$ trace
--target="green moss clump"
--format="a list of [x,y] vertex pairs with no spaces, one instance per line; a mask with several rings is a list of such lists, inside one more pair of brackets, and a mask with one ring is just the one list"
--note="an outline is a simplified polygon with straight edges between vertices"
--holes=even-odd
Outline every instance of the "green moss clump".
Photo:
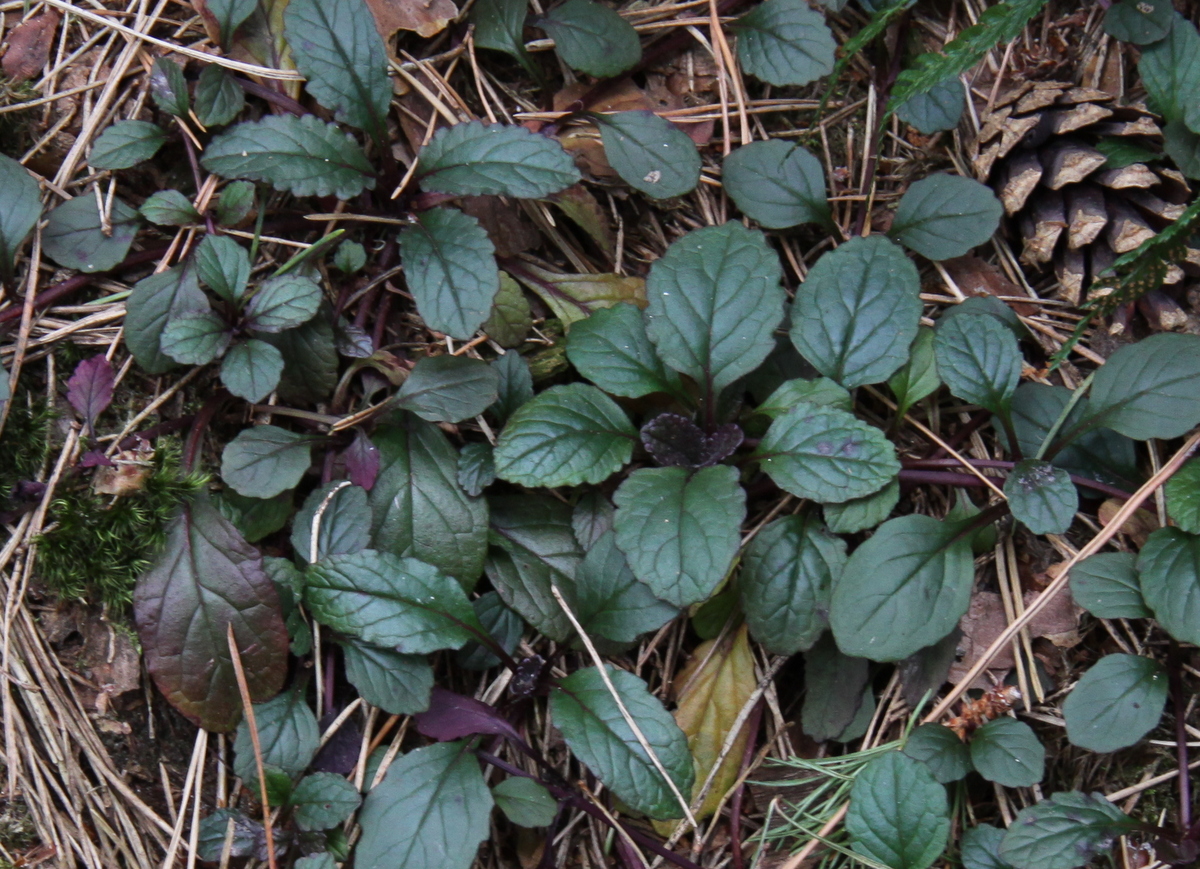
[[56,414],[42,402],[26,400],[27,392],[13,398],[14,403],[0,439],[0,504],[8,497],[14,485],[20,481],[34,479],[48,459],[52,447],[51,438],[51,426]]
[[61,492],[50,508],[50,519],[54,524],[38,540],[39,577],[52,590],[64,597],[104,604],[118,612],[130,604],[135,583],[165,541],[165,528],[182,503],[194,496],[208,482],[205,476],[182,472],[177,441],[162,441],[142,489],[116,498],[95,494],[84,480]]

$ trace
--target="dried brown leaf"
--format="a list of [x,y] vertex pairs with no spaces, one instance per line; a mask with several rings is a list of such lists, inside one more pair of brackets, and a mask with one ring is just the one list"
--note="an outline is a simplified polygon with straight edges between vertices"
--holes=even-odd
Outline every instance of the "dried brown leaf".
[[413,31],[422,37],[429,38],[444,30],[448,23],[458,15],[458,9],[451,0],[367,0],[367,4],[375,20],[376,26],[381,35],[386,41],[399,30]]
[[23,82],[36,76],[47,64],[56,31],[61,18],[56,11],[48,11],[22,22],[9,33],[0,67],[12,83]]

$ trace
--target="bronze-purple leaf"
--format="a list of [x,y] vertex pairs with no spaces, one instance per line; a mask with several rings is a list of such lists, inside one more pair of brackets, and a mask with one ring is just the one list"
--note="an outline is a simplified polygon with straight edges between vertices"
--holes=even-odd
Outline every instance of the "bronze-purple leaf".
[[96,419],[112,402],[115,380],[114,374],[110,361],[101,353],[79,363],[68,383],[67,399],[71,406],[84,420],[89,428],[93,428]]
[[659,465],[667,467],[676,466],[692,468],[708,467],[716,464],[733,453],[743,441],[743,431],[734,423],[725,424],[708,435],[691,420],[678,414],[664,413],[652,419],[643,426],[640,433],[642,443]]
[[356,429],[354,440],[341,455],[345,464],[347,476],[353,484],[370,492],[379,473],[381,461],[379,450],[361,429]]
[[269,699],[282,688],[287,668],[288,637],[275,588],[264,570],[260,553],[246,541],[205,496],[186,506],[168,528],[166,545],[140,579],[134,594],[134,614],[149,671],[157,687],[182,714],[209,731],[231,732],[241,717],[242,708],[227,639],[227,625],[232,625],[252,701]]
[[432,691],[429,710],[414,716],[420,733],[444,742],[478,734],[499,735],[506,736],[520,740],[519,734],[510,722],[494,707],[472,698],[435,686]]

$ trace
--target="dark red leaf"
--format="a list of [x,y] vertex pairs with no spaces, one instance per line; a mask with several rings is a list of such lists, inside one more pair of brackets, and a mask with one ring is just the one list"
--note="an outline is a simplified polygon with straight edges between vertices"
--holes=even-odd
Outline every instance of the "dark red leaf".
[[153,564],[140,579],[134,593],[134,614],[148,669],[161,693],[184,715],[209,731],[223,732],[233,730],[241,716],[242,707],[227,640],[227,625],[232,624],[252,700],[266,700],[281,690],[287,670],[288,637],[275,587],[263,569],[261,554],[249,544],[203,495],[186,507],[167,529],[167,542]]
[[378,448],[373,444],[361,429],[355,431],[355,439],[342,455],[348,477],[353,484],[359,486],[368,491],[372,488],[379,472],[380,466],[380,456]]
[[85,421],[89,428],[94,427],[95,420],[112,402],[115,379],[112,367],[107,358],[102,354],[80,362],[68,382],[67,400],[75,410]]
[[80,460],[80,467],[85,468],[89,468],[101,466],[108,467],[114,467],[114,462],[102,452],[94,449],[83,454]]
[[478,734],[501,735],[520,740],[518,732],[495,708],[472,698],[457,694],[436,686],[432,690],[429,710],[415,716],[419,733],[441,741],[448,741]]
[[664,413],[652,419],[643,426],[640,433],[641,440],[646,449],[660,465],[698,468],[711,466],[732,454],[743,441],[743,431],[735,424],[731,423],[719,427],[711,434],[707,434],[691,420],[678,414]]

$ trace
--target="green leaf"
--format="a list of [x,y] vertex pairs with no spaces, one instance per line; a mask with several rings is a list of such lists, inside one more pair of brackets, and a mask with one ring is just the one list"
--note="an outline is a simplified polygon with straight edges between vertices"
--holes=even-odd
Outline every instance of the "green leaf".
[[224,320],[214,312],[210,310],[203,312],[186,312],[169,319],[160,340],[168,355],[176,361],[185,364],[204,365],[222,355],[230,343],[231,334]]
[[151,95],[156,105],[162,110],[177,117],[187,117],[190,107],[187,83],[181,67],[168,57],[160,57],[154,63],[150,77]]
[[630,69],[638,63],[642,55],[639,38],[632,25],[611,9],[591,0],[567,0],[536,21],[536,25],[546,31],[555,42],[555,50],[565,63],[573,69],[601,78],[608,78]]
[[898,476],[876,493],[837,504],[825,504],[822,509],[829,530],[838,534],[849,534],[871,529],[886,520],[899,501],[900,491]]
[[884,522],[874,535],[853,552],[834,590],[831,604],[830,623],[840,648],[846,653],[879,661],[898,661],[934,643],[950,632],[967,610],[974,580],[973,559],[969,540],[963,536],[957,523],[945,523],[924,515],[909,515]]
[[[510,655],[520,642],[525,626],[523,619],[515,612],[507,607],[495,591],[490,591],[473,600],[472,605],[486,632]],[[469,670],[484,670],[499,664],[500,660],[490,649],[477,641],[465,646],[456,653],[456,662],[462,667]]]
[[[1198,111],[1192,107],[1197,87],[1200,87],[1200,35],[1192,24],[1175,12],[1170,3],[1165,3],[1168,11],[1163,12],[1171,20],[1170,30],[1163,39],[1147,46],[1142,52],[1139,69],[1146,91],[1156,107],[1168,121],[1185,121],[1188,127],[1194,127]],[[1155,5],[1164,1],[1156,0]]]
[[139,227],[138,213],[118,198],[113,198],[110,219],[111,234],[106,234],[101,221],[98,203],[94,195],[86,194],[69,200],[50,211],[42,235],[43,252],[61,266],[89,273],[105,271],[118,265],[126,256]]
[[[95,169],[117,170],[129,168],[153,157],[167,141],[166,132],[156,124],[142,121],[128,120],[117,122],[105,129],[92,146],[89,163]],[[95,209],[95,200],[91,197],[81,197],[89,201]]]
[[1143,598],[1135,563],[1135,554],[1125,552],[1106,552],[1091,556],[1079,562],[1072,568],[1069,581],[1072,598],[1079,605],[1098,618],[1148,618],[1152,615]]
[[271,499],[248,498],[240,495],[231,489],[227,489],[214,498],[214,502],[221,514],[232,523],[249,543],[253,543],[283,528],[291,517],[293,512],[292,493],[285,492]]
[[795,515],[777,520],[761,529],[743,554],[739,584],[743,612],[753,638],[774,654],[789,655],[810,649],[826,628],[831,590],[840,576],[847,559],[845,542],[829,533],[810,515]]
[[1011,827],[1004,835],[999,848],[999,858],[1017,869],[1074,869],[1091,862],[1093,858],[1107,852],[1117,838],[1133,826],[1132,821],[1101,794],[1088,795],[1073,791],[1056,793],[1049,798],[1019,812]]
[[560,274],[526,263],[515,274],[526,287],[538,295],[554,315],[568,328],[597,310],[625,302],[630,302],[640,305],[645,302],[645,280],[639,277],[618,275],[612,273],[590,274]]
[[941,383],[937,368],[934,347],[934,330],[928,327],[920,326],[910,348],[908,361],[888,379],[888,384],[897,400],[897,417],[903,417],[912,405],[935,392]]
[[508,496],[490,499],[493,548],[486,564],[487,575],[503,601],[538,631],[558,642],[565,641],[574,631],[551,592],[552,583],[566,596],[573,594],[576,575],[584,555],[573,532],[569,517],[559,501],[537,496]]
[[984,296],[971,296],[959,303],[950,306],[939,316],[939,325],[957,316],[983,314],[994,318],[1011,331],[1019,341],[1031,335],[1013,308],[995,296],[988,295]]
[[248,252],[230,236],[210,235],[205,236],[196,249],[195,264],[199,278],[225,301],[236,303],[240,301],[247,287],[251,270],[251,265]]
[[248,856],[254,853],[258,841],[264,838],[263,829],[261,823],[253,821],[240,811],[218,808],[200,822],[198,834],[197,852],[201,860],[215,863],[221,859],[230,820],[234,821],[230,857]]
[[333,266],[345,275],[349,276],[357,273],[363,269],[367,260],[367,254],[363,245],[356,242],[347,240],[339,244],[333,259]]
[[838,739],[853,723],[863,704],[865,688],[870,695],[868,662],[861,658],[852,658],[841,653],[830,636],[826,633],[805,653],[804,668],[806,690],[801,711],[802,732],[819,742]]
[[647,332],[664,364],[693,378],[710,400],[726,386],[759,366],[773,348],[772,333],[783,317],[784,294],[780,284],[782,273],[778,258],[760,232],[748,230],[735,222],[694,230],[672,243],[665,254],[651,266],[647,284]]
[[[1097,428],[1073,437],[1068,444],[1053,456],[1052,463],[1070,472],[1119,486],[1136,489],[1141,480],[1133,441],[1107,429]],[[1063,387],[1034,383],[1024,383],[1018,387],[1012,401],[1013,425],[1022,453],[1028,456],[1036,455],[1050,429],[1062,414],[1073,392]],[[1089,414],[1090,402],[1085,398],[1079,400],[1061,428],[1059,433],[1069,432]]]
[[1003,418],[1009,415],[1013,395],[1020,380],[1022,357],[1016,339],[1011,332],[994,318],[984,314],[964,314],[938,324],[934,340],[934,349],[938,373],[953,395],[965,401],[980,405]]
[[409,715],[427,711],[435,677],[426,655],[403,654],[348,638],[342,645],[347,679],[358,691],[365,702],[390,714]]
[[1078,494],[1068,472],[1045,461],[1028,459],[1017,463],[1005,481],[1004,490],[1014,517],[1035,534],[1063,534],[1068,530],[1079,507]]
[[952,130],[957,126],[965,108],[966,100],[962,83],[956,76],[936,85],[926,93],[916,94],[897,107],[896,112],[900,120],[915,128],[924,135],[931,135],[937,132]]
[[[574,754],[626,805],[653,818],[668,819],[682,816],[680,804],[627,723],[596,668],[581,669],[559,682],[550,694],[550,714],[553,722]],[[606,665],[608,675],[624,705],[680,793],[690,794],[694,779],[693,763],[685,735],[658,699],[649,692],[645,683],[631,673]]]
[[542,785],[530,778],[514,776],[506,779],[493,787],[492,792],[496,804],[510,821],[516,825],[529,828],[546,827],[552,823],[557,814],[557,802]]
[[261,402],[278,386],[285,364],[282,354],[277,348],[262,340],[250,339],[235,343],[225,355],[221,368],[221,381],[231,393],[253,403]]
[[231,624],[245,670],[251,700],[269,698],[280,690],[287,672],[287,637],[277,593],[264,570],[260,553],[247,543],[206,498],[201,497],[184,507],[165,529],[165,543],[134,589],[134,615],[148,670],[160,692],[190,720],[216,733],[232,730],[243,712],[226,632]]
[[569,187],[581,180],[572,159],[556,141],[533,133],[521,126],[482,123],[473,121],[439,129],[419,154],[419,174],[421,185],[425,190],[456,195],[506,195],[521,198],[541,198]]
[[502,270],[499,274],[499,290],[493,301],[491,310],[481,330],[502,347],[513,348],[523,344],[532,326],[532,317],[529,302],[516,280]]
[[501,434],[495,450],[496,473],[501,479],[527,486],[559,486],[602,482],[626,464],[631,458],[637,434],[623,410],[610,398],[593,386],[578,383],[552,387],[525,404],[513,415]]
[[502,422],[506,421],[517,410],[534,397],[532,374],[527,361],[519,353],[511,352],[501,356],[492,363],[492,368],[496,371],[498,380],[498,400],[488,409]]
[[349,199],[364,190],[374,188],[373,168],[358,144],[334,124],[323,122],[314,115],[278,115],[238,124],[215,136],[205,150],[200,162],[205,169],[224,178],[240,178],[267,182],[278,190],[300,196],[336,196],[341,199]]
[[610,394],[633,398],[638,398],[656,392],[678,393],[681,388],[677,377],[664,368],[648,338],[642,312],[633,304],[619,303],[609,308],[603,308],[574,324],[568,336],[566,350],[568,358],[582,375]]
[[610,531],[603,534],[588,551],[576,574],[575,593],[575,614],[589,636],[598,636],[617,643],[632,643],[642,635],[656,630],[676,616],[678,609],[655,597],[650,588],[635,577],[624,554],[617,547],[614,533]]
[[1045,764],[1045,749],[1028,724],[1009,717],[1002,716],[986,723],[972,735],[970,745],[970,757],[975,768],[986,779],[1007,787],[1031,787],[1043,779]]
[[1103,657],[1082,676],[1062,705],[1068,739],[1074,745],[1093,751],[1107,753],[1135,744],[1158,725],[1167,698],[1168,684],[1166,672],[1162,665],[1152,659],[1128,654],[1111,654]]
[[1162,155],[1143,147],[1126,141],[1120,136],[1110,138],[1103,138],[1096,142],[1095,148],[1108,158],[1102,168],[1107,169],[1115,169],[1124,168],[1135,163],[1151,163],[1162,159]]
[[372,518],[367,492],[359,486],[344,485],[345,481],[337,481],[314,490],[307,498],[295,518],[290,538],[296,556],[304,563],[309,563],[312,547],[313,521],[321,510],[317,536],[316,561],[331,555],[358,552],[370,546],[370,529]]
[[201,124],[206,127],[224,126],[234,120],[241,112],[245,103],[244,92],[237,83],[232,74],[219,65],[214,63],[206,66],[199,76],[195,93],[195,113]]
[[360,869],[470,869],[479,845],[489,834],[489,820],[493,802],[474,754],[465,742],[446,742],[415,749],[393,762],[383,780],[367,796],[359,818],[363,834],[355,850],[355,866]]
[[333,629],[379,646],[390,647],[403,654],[424,654],[442,649],[457,649],[483,631],[461,586],[453,579],[432,566],[412,558],[400,558],[389,553],[364,550],[356,553],[330,556],[309,567],[305,576],[305,603],[314,618]]
[[488,510],[486,501],[468,496],[457,482],[458,461],[453,447],[437,427],[406,414],[377,429],[372,439],[379,451],[380,471],[369,495],[374,517],[372,539],[374,547],[401,556],[417,558],[456,578],[465,587],[472,587],[482,571],[487,544]]
[[311,464],[311,438],[269,425],[260,425],[243,430],[225,446],[222,455],[221,478],[241,494],[249,497],[268,498],[295,487]]
[[920,281],[916,268],[899,247],[879,235],[853,239],[819,258],[797,290],[792,308],[791,338],[797,349],[817,370],[849,389],[886,380],[908,360],[910,346],[916,336],[921,314]]
[[469,339],[487,318],[500,287],[500,273],[496,265],[494,245],[476,218],[455,209],[435,208],[423,213],[416,222],[405,228],[400,235],[407,281],[421,315],[428,327],[461,339]]
[[961,840],[961,858],[964,869],[1012,869],[1011,865],[999,857],[999,848],[1005,834],[1005,830],[986,824],[981,824],[964,831]]
[[1200,379],[1200,335],[1159,333],[1117,350],[1095,374],[1090,394],[1089,411],[1086,421],[1089,426],[1100,425],[1137,440],[1178,438],[1200,422],[1200,391],[1196,387]]
[[1178,641],[1194,644],[1200,643],[1200,537],[1177,528],[1168,527],[1155,530],[1142,548],[1137,561],[1142,596],[1164,630]]
[[853,411],[853,400],[848,390],[829,378],[822,377],[811,380],[800,378],[783,381],[754,412],[776,419],[802,403],[836,408],[848,412]]
[[[1187,127],[1183,121],[1171,120],[1166,123],[1163,129],[1163,150],[1185,176],[1192,179],[1200,177],[1200,136]],[[1200,126],[1200,118],[1196,122]]]
[[739,62],[745,71],[775,86],[804,85],[832,72],[836,44],[823,16],[801,0],[767,0],[734,22],[730,27],[737,35],[737,53]]
[[768,229],[784,229],[808,223],[827,224],[831,218],[826,196],[824,169],[819,160],[803,147],[777,139],[752,142],[733,151],[723,162],[722,183],[725,190],[744,214]]
[[915,95],[929,92],[948,79],[957,77],[973,67],[995,46],[1009,43],[1018,37],[1025,25],[1045,4],[1047,0],[1006,0],[983,10],[975,24],[966,28],[943,49],[944,53],[932,51],[918,57],[911,68],[901,71],[892,92],[888,108],[889,113]]
[[284,367],[278,388],[281,399],[292,402],[316,402],[325,399],[336,385],[338,377],[338,358],[333,327],[329,317],[320,313],[300,327],[276,334],[263,336],[264,340],[279,349],[283,357]]
[[938,782],[944,784],[961,780],[972,770],[971,749],[947,726],[937,723],[928,723],[915,728],[906,740],[903,750],[904,754],[925,764]]
[[881,431],[836,408],[801,403],[772,422],[756,453],[764,469],[779,486],[797,497],[808,498],[823,503],[840,503],[876,492],[897,476],[900,467],[894,448]]
[[476,47],[501,51],[517,59],[529,74],[537,78],[538,70],[524,48],[523,32],[528,8],[527,0],[478,0],[471,6],[471,21],[475,25],[474,38]]
[[189,262],[143,279],[136,284],[126,302],[126,313],[124,325],[126,344],[142,368],[150,374],[162,374],[174,366],[173,360],[162,351],[160,343],[163,332],[168,322],[185,313],[209,310],[209,302],[200,288],[196,270]]
[[489,443],[473,442],[464,445],[459,454],[456,475],[459,486],[471,497],[477,497],[496,479],[493,448]]
[[11,277],[17,253],[41,216],[40,188],[33,176],[18,162],[4,155],[0,155],[0,196],[6,204],[0,211],[0,280]]
[[216,208],[217,221],[221,226],[230,227],[237,226],[247,219],[254,209],[256,192],[255,185],[246,181],[235,181],[226,185],[218,197]]
[[[305,687],[302,681],[292,689],[282,692],[271,700],[253,705],[255,721],[263,766],[276,768],[291,776],[296,776],[309,766],[319,746],[320,731],[316,717],[305,701]],[[234,745],[233,772],[244,780],[258,782],[257,765],[248,722],[244,719],[238,725]]]
[[481,360],[445,355],[434,357],[422,357],[416,364],[394,399],[396,406],[432,422],[458,422],[480,415],[497,400],[498,377],[495,371]]
[[302,778],[292,792],[290,802],[293,809],[293,817],[300,830],[313,831],[330,829],[339,825],[350,817],[361,803],[361,797],[354,785],[343,776],[330,772],[316,772]]
[[219,27],[221,45],[228,48],[234,31],[252,15],[257,5],[257,0],[206,0],[206,5],[210,13],[215,17]]
[[393,92],[389,77],[385,46],[371,14],[365,14],[361,3],[356,0],[290,0],[284,12],[285,33],[296,67],[306,78],[306,90],[324,107],[334,112],[335,120],[364,130],[381,142],[386,134],[386,117]]
[[[690,193],[700,181],[701,159],[695,144],[683,131],[653,112],[640,110],[605,114],[591,114],[600,131],[605,154],[612,168],[629,185],[655,199],[666,199]],[[600,5],[587,0],[570,0],[566,5],[584,3],[593,6]]]
[[728,466],[714,466],[693,471],[680,467],[639,469],[631,474],[613,495],[616,506],[614,525],[617,545],[625,554],[636,577],[649,586],[656,597],[682,607],[707,599],[728,572],[740,544],[740,526],[745,516],[745,492],[738,484],[737,470]]
[[1163,39],[1172,28],[1175,18],[1174,6],[1167,0],[1121,0],[1109,7],[1104,19],[1103,26],[1105,33],[1123,42],[1128,42],[1140,45],[1149,45]]
[[1200,459],[1192,459],[1181,467],[1167,482],[1164,489],[1168,514],[1173,521],[1183,530],[1192,534],[1200,534]]
[[157,192],[148,197],[139,210],[140,215],[154,225],[182,226],[199,222],[200,216],[186,196],[174,189]]
[[892,751],[871,760],[858,774],[852,787],[845,825],[855,851],[895,869],[926,869],[940,857],[947,844],[950,830],[949,809],[945,788],[937,782],[925,765],[898,751]]
[[1004,208],[989,187],[971,179],[938,173],[913,183],[902,197],[888,234],[915,252],[932,260],[943,260],[961,256],[988,240],[998,227]]
[[248,327],[257,332],[276,333],[301,325],[315,316],[323,296],[320,286],[313,278],[297,274],[286,274],[281,276],[268,278],[251,298],[246,309]]

